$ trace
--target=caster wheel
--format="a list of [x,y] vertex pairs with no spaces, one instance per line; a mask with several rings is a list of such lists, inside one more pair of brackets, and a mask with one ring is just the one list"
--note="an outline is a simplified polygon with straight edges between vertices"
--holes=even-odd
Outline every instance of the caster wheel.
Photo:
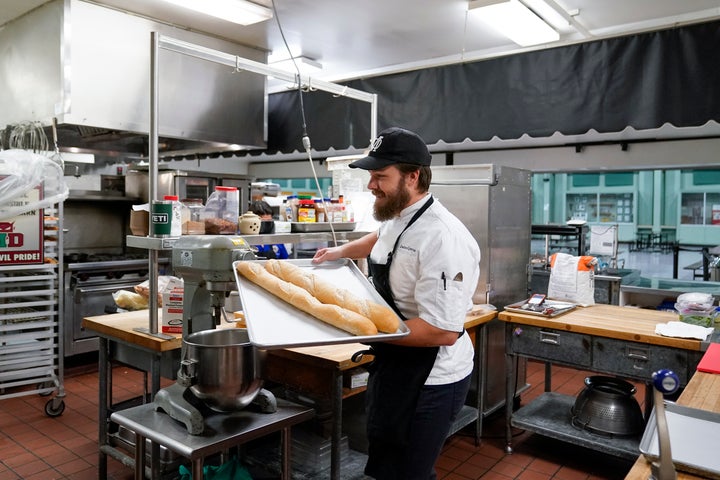
[[52,417],[58,417],[64,412],[65,408],[65,403],[61,400],[55,405],[57,399],[53,399],[48,401],[45,405],[45,412],[47,416]]

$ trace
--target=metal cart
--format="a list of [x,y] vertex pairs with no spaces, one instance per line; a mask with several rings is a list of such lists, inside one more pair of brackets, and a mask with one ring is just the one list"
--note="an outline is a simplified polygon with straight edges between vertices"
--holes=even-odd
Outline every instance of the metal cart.
[[57,395],[45,404],[45,413],[51,417],[59,416],[64,412],[63,363],[61,325],[59,313],[62,309],[62,203],[55,208],[45,209],[43,251],[46,261],[41,264],[13,265],[4,266],[0,272],[0,399],[34,394],[49,395],[56,391]]

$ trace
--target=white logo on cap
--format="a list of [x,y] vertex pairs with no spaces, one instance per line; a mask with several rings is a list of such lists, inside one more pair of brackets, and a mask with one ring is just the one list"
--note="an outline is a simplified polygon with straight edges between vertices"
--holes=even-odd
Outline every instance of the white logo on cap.
[[378,136],[373,142],[372,147],[372,151],[375,152],[381,145],[383,140],[383,136]]

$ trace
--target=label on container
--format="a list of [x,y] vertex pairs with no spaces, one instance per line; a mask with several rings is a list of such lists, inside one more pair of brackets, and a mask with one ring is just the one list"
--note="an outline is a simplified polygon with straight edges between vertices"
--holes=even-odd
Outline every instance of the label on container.
[[157,237],[162,237],[171,236],[172,221],[173,215],[173,201],[153,201],[151,207],[150,221],[151,225],[151,235]]
[[298,222],[314,223],[316,221],[315,216],[315,211],[314,207],[300,207],[298,210]]

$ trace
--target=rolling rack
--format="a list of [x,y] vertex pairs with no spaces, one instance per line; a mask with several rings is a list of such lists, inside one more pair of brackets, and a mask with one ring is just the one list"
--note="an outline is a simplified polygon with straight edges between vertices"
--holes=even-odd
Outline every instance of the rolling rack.
[[44,210],[43,247],[44,263],[5,266],[0,273],[0,399],[36,394],[44,396],[57,392],[45,405],[45,413],[52,418],[62,414],[65,408],[63,378],[62,326],[60,320],[63,299],[62,250],[62,202]]

